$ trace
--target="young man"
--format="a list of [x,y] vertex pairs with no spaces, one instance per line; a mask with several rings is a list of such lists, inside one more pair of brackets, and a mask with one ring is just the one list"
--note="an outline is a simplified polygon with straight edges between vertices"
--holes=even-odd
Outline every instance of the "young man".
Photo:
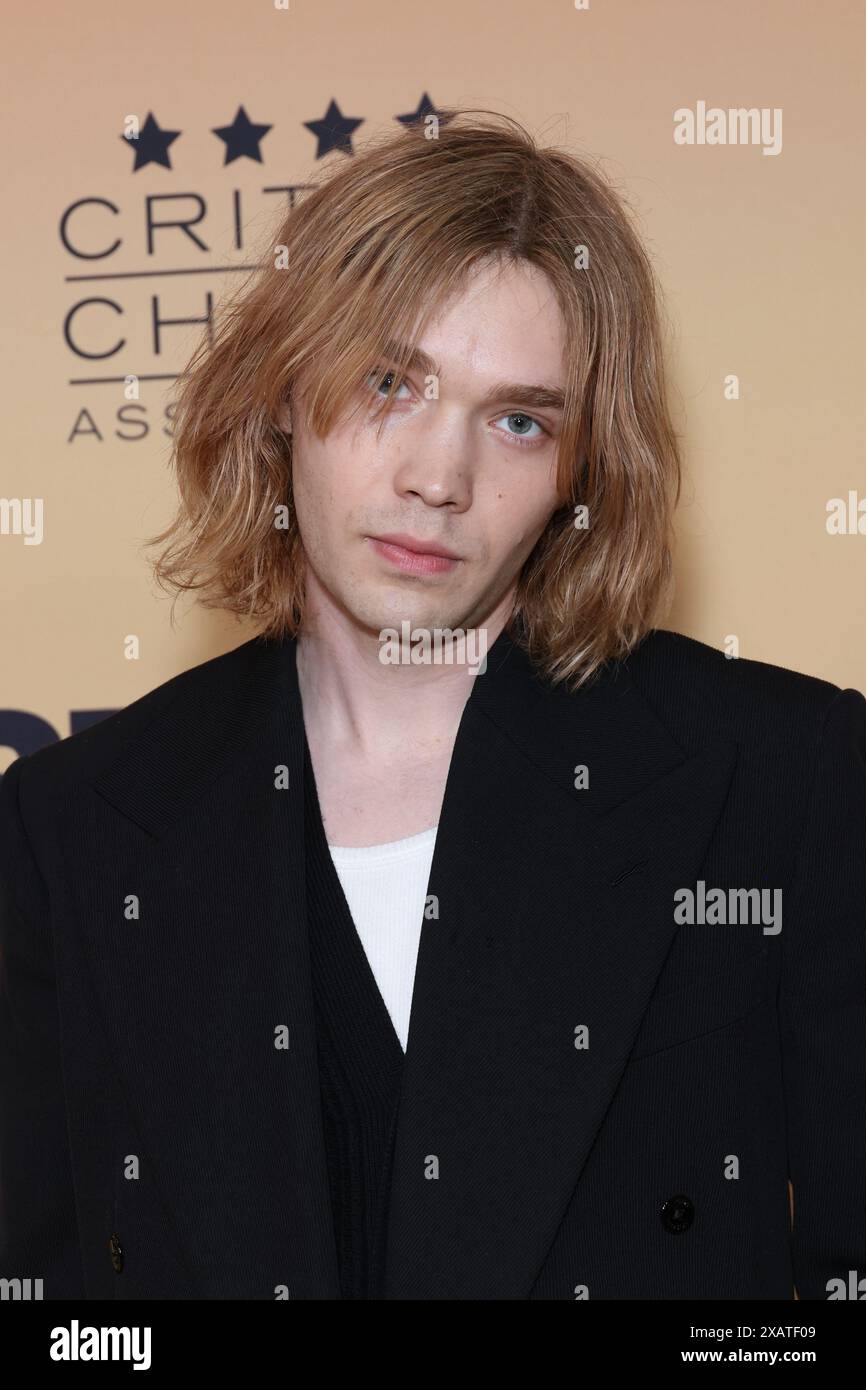
[[263,274],[239,296],[184,380],[173,447],[182,503],[156,568],[161,581],[260,622],[259,636],[173,679],[87,731],[11,764],[2,785],[2,1276],[43,1279],[46,1298],[827,1299],[866,1267],[866,702],[858,692],[722,652],[652,625],[669,577],[669,528],[680,466],[665,399],[654,277],[622,205],[595,173],[503,120],[467,115],[372,146],[324,180],[290,213]]

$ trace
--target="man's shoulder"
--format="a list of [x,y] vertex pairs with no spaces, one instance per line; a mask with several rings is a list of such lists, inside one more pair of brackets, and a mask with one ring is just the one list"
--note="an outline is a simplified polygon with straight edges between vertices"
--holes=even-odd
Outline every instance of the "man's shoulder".
[[136,699],[90,726],[18,759],[18,772],[32,784],[52,785],[58,792],[67,781],[88,780],[99,773],[171,708],[200,709],[202,718],[221,707],[244,684],[244,676],[262,650],[262,637],[255,637],[234,648],[179,672]]
[[734,738],[740,741],[781,740],[788,744],[797,737],[811,742],[817,738],[828,711],[843,690],[831,681],[754,658],[728,656],[725,652],[679,632],[657,628],[647,634],[624,661],[630,679],[659,715],[684,742],[697,745],[713,736]]

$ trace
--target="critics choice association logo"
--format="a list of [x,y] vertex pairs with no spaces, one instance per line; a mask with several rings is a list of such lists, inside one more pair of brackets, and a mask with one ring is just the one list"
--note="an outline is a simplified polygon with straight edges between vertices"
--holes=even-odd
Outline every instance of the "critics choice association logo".
[[[213,138],[213,165],[200,158],[193,168],[183,160],[183,131],[163,125],[151,110],[141,120],[133,114],[124,118],[118,138],[128,145],[129,172],[119,171],[114,186],[76,198],[60,211],[59,238],[68,269],[65,279],[69,292],[62,328],[70,363],[68,385],[75,390],[66,443],[87,450],[113,440],[133,443],[148,438],[155,429],[170,436],[172,405],[165,402],[166,388],[179,374],[199,334],[213,332],[219,277],[254,270],[244,229],[274,215],[280,199],[288,211],[307,185],[269,177],[252,190],[229,185],[209,199],[193,184],[197,173],[211,182],[228,166],[243,167],[244,160],[266,167],[267,142],[276,124],[254,120],[241,104],[230,123],[206,127]],[[322,117],[301,122],[311,140],[311,157],[318,160],[334,152],[352,157],[354,134],[367,118],[345,115],[332,98]],[[448,120],[425,92],[414,111],[394,116],[394,121],[432,131]]]

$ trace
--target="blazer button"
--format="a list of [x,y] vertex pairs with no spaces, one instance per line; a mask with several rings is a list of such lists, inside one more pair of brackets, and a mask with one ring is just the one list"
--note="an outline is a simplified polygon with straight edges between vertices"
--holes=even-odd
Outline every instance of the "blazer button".
[[110,1252],[112,1265],[115,1272],[119,1274],[123,1268],[123,1252],[119,1236],[114,1232],[110,1237],[108,1244]]
[[695,1211],[692,1201],[686,1195],[678,1194],[667,1200],[662,1207],[660,1214],[665,1229],[672,1233],[681,1233],[688,1229],[693,1222]]

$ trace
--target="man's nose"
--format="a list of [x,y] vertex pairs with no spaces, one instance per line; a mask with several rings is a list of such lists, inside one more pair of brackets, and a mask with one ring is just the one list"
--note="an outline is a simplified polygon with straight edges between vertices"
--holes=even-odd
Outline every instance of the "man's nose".
[[394,475],[394,489],[401,493],[411,492],[419,495],[426,504],[433,506],[449,505],[461,511],[470,505],[476,463],[475,454],[477,446],[473,444],[468,424],[443,408],[440,402],[429,414],[422,428],[412,432],[401,443],[401,458]]

